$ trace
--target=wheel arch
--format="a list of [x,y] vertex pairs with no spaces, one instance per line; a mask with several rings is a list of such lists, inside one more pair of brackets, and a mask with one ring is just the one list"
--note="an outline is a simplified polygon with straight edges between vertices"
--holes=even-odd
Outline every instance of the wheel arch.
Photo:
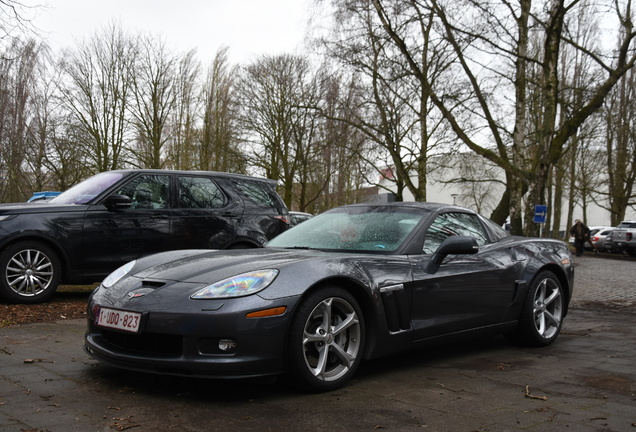
[[[378,321],[375,316],[376,315],[374,301],[373,297],[368,288],[358,281],[340,276],[320,280],[304,292],[299,300],[296,304],[296,307],[302,303],[304,299],[320,289],[327,287],[338,287],[345,290],[354,297],[362,311],[364,321],[365,341],[363,352],[363,358],[369,358],[373,351],[376,343],[379,328]],[[296,313],[296,310],[292,310],[292,315]]]
[[13,237],[1,245],[0,250],[2,252],[7,248],[15,244],[22,242],[30,241],[42,243],[53,250],[57,254],[61,264],[61,278],[60,282],[64,282],[68,276],[69,264],[69,258],[67,252],[54,241],[46,237],[33,234],[29,234],[27,235],[22,235],[17,237]]
[[556,264],[552,263],[545,265],[538,270],[533,277],[529,282],[530,284],[535,277],[544,271],[548,271],[554,274],[557,278],[561,286],[568,301],[564,302],[565,309],[564,314],[564,318],[567,313],[569,308],[569,303],[571,299],[572,293],[572,288],[570,284],[570,281],[564,269]]
[[261,243],[260,245],[254,238],[248,237],[237,237],[223,246],[223,249],[247,249],[263,247]]

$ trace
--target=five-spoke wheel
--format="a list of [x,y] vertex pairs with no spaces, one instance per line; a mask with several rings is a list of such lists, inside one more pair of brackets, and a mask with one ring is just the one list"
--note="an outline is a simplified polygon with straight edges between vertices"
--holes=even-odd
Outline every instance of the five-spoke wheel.
[[543,271],[536,276],[529,288],[519,321],[517,331],[510,338],[532,346],[543,346],[551,344],[556,338],[560,332],[565,312],[566,299],[559,279],[551,271]]
[[320,391],[332,390],[341,386],[353,375],[360,362],[365,339],[364,328],[364,320],[358,304],[354,297],[343,289],[332,287],[316,291],[304,300],[294,317],[291,329],[290,348],[291,370],[298,383],[307,388]]

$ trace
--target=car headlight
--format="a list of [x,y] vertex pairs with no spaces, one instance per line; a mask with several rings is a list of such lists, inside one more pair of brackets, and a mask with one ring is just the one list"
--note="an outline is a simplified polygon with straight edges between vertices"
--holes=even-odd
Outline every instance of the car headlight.
[[279,271],[275,269],[266,269],[237,275],[215,283],[204,288],[198,291],[191,296],[192,299],[212,299],[240,297],[250,295],[258,292],[268,287],[275,279]]
[[115,270],[110,275],[106,277],[102,283],[102,287],[108,288],[112,286],[127,274],[129,273],[136,263],[136,260],[131,261]]

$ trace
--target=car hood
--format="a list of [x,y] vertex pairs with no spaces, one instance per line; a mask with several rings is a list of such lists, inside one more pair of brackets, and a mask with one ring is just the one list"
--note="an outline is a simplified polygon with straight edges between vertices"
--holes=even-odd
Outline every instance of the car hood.
[[14,203],[0,204],[0,214],[7,215],[27,214],[46,213],[56,213],[72,211],[82,211],[86,209],[87,205],[67,204],[61,205],[45,201],[43,202],[19,203]]
[[411,277],[411,268],[407,257],[326,252],[309,250],[295,250],[272,248],[261,248],[245,250],[221,250],[215,251],[183,250],[161,253],[138,260],[128,275],[109,288],[96,290],[95,296],[98,303],[122,306],[135,293],[145,296],[144,305],[154,301],[153,307],[169,308],[170,299],[178,299],[189,296],[207,285],[250,271],[272,268],[278,269],[279,273],[274,283],[257,295],[270,300],[301,295],[306,289],[329,278],[344,278],[369,289],[403,282]]
[[[167,280],[199,284],[208,284],[245,272],[261,269],[281,267],[291,262],[311,259],[321,252],[305,253],[299,253],[291,250],[258,248],[257,249],[199,251],[180,251],[157,254],[141,261],[136,265],[132,276],[143,279]],[[165,260],[169,257],[174,259]]]

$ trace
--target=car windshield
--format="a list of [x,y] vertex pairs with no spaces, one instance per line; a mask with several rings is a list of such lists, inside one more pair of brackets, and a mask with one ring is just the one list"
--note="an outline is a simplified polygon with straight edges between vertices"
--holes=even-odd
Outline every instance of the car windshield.
[[123,173],[109,172],[104,172],[91,177],[67,190],[60,195],[51,200],[50,202],[56,204],[85,204],[107,189],[123,177]]
[[356,207],[343,208],[316,216],[279,235],[268,243],[268,247],[368,252],[392,252],[398,249],[417,225],[429,212],[421,209],[411,209],[395,207]]

